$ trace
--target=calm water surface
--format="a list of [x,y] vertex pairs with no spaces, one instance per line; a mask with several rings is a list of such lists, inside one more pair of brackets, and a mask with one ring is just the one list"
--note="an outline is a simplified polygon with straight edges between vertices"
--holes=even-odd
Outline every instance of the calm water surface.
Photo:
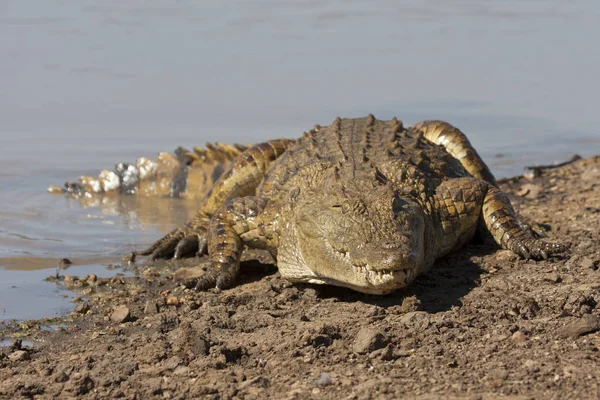
[[396,115],[408,125],[428,118],[445,119],[465,130],[498,177],[520,174],[523,165],[564,160],[574,153],[586,155],[600,153],[598,94],[600,3],[592,1],[425,1],[417,3],[397,1],[195,1],[3,0],[0,7],[0,319],[47,317],[71,308],[69,297],[42,278],[54,274],[58,258],[67,257],[76,261],[67,274],[107,273],[106,264],[118,262],[121,255],[148,243],[187,218],[186,206],[165,199],[148,208],[128,199],[85,208],[78,201],[47,195],[45,188],[83,174],[95,174],[119,161],[134,161],[137,157],[211,141],[252,143],[279,136],[295,137],[316,123],[327,124],[337,115],[352,117],[372,113],[383,119]]

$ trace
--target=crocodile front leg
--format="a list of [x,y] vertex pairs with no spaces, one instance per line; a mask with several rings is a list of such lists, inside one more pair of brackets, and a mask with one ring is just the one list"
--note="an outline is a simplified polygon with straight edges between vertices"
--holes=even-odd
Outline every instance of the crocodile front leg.
[[546,259],[548,256],[565,250],[564,245],[549,243],[539,239],[541,235],[534,230],[527,222],[521,220],[516,216],[508,198],[501,190],[495,187],[489,187],[483,203],[482,214],[485,224],[493,236],[496,242],[504,248],[512,251],[518,254],[524,258]]
[[237,156],[228,170],[221,175],[208,195],[204,200],[195,217],[181,228],[176,229],[157,241],[147,249],[135,254],[144,255],[151,255],[152,259],[175,257],[179,258],[204,253],[206,249],[206,240],[211,218],[223,204],[235,198],[254,195],[257,187],[261,182],[269,166],[291,146],[295,144],[295,140],[287,139],[277,139],[254,146]]
[[481,217],[486,227],[499,245],[514,252],[524,258],[546,259],[549,255],[563,251],[565,246],[557,244],[548,243],[540,239],[540,235],[519,217],[515,213],[506,195],[498,188],[476,178],[455,178],[444,182],[436,189],[435,206],[441,228],[439,236],[439,252],[437,257],[444,255],[468,242],[473,235],[477,225],[476,221]]
[[209,262],[205,272],[202,276],[189,279],[183,283],[188,287],[193,287],[197,290],[205,290],[211,288],[223,289],[232,286],[236,281],[240,268],[240,259],[244,244],[254,247],[269,248],[272,229],[275,225],[275,220],[266,225],[263,220],[263,213],[267,204],[267,200],[261,197],[249,196],[232,200],[220,208],[211,219],[208,231],[208,244]]

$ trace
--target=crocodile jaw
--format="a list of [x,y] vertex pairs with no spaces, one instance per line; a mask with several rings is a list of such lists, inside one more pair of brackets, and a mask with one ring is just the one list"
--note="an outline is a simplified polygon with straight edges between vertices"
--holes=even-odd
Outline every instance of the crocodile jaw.
[[[288,225],[285,230],[286,233],[281,238],[277,256],[277,266],[282,277],[291,281],[315,284],[325,284],[346,287],[364,293],[381,295],[390,293],[397,289],[407,286],[416,275],[416,271],[410,270],[396,270],[378,271],[371,269],[369,265],[357,266],[352,265],[348,253],[343,255],[330,248],[322,249],[333,255],[327,259],[323,259],[318,267],[311,268],[310,257],[305,257],[302,251],[304,246],[298,242],[296,230],[293,225]],[[323,273],[315,273],[325,269],[328,276]],[[304,253],[314,253],[314,249],[310,249]],[[330,268],[323,268],[326,264]]]

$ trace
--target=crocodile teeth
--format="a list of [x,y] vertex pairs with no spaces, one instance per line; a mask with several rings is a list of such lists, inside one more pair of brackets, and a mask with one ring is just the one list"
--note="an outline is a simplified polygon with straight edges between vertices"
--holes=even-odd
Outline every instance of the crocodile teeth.
[[382,280],[385,277],[389,277],[394,278],[396,271],[390,270],[376,270],[370,269],[369,265],[361,266],[353,265],[353,270],[357,273],[362,274],[366,276],[370,279],[378,279]]

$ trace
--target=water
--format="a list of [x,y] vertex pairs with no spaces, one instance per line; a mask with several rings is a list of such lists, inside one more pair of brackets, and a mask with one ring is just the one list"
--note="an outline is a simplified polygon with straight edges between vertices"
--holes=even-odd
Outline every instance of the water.
[[600,51],[595,38],[600,37],[600,3],[592,1],[429,1],[419,2],[377,1],[192,1],[165,2],[141,0],[115,1],[4,0],[0,5],[0,299],[0,319],[51,316],[73,306],[54,285],[41,280],[51,274],[62,256],[79,260],[67,273],[100,271],[123,254],[148,243],[187,217],[187,207],[165,200],[144,208],[128,199],[86,208],[75,201],[46,194],[45,187],[85,174],[93,174],[120,161],[210,141],[253,143],[279,136],[294,137],[316,123],[327,124],[336,116],[361,116],[371,112],[381,119],[396,115],[408,125],[427,118],[445,119],[463,129],[499,178],[520,173],[524,165],[564,160],[574,153],[589,155],[600,152],[598,100]]

